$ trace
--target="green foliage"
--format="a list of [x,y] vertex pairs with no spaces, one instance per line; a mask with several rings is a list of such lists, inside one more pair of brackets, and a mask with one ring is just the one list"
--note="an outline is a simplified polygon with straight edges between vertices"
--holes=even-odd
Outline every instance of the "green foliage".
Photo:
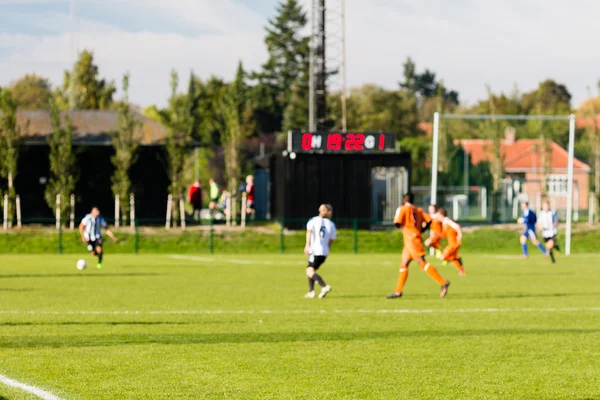
[[229,181],[228,188],[231,193],[236,193],[241,175],[242,162],[241,157],[241,151],[244,140],[249,137],[255,132],[256,128],[253,118],[253,111],[249,97],[248,88],[245,81],[246,75],[244,71],[242,63],[240,61],[238,68],[235,81],[229,85],[222,104],[222,108],[226,127],[222,135],[222,140],[224,148],[227,180]]
[[187,104],[187,96],[181,96],[177,94],[178,80],[178,76],[176,72],[172,70],[171,77],[171,96],[168,109],[161,113],[165,119],[167,126],[166,149],[167,148],[169,176],[171,181],[169,191],[172,195],[174,204],[173,211],[178,216],[179,200],[184,196],[186,185],[184,174],[184,168],[187,152],[189,125],[189,108]]
[[451,104],[458,105],[459,103],[459,96],[457,92],[453,90],[449,91],[444,87],[443,82],[437,80],[435,73],[427,69],[422,73],[420,74],[416,72],[416,65],[412,59],[409,56],[403,65],[403,80],[400,84],[401,89],[418,98],[421,103],[422,103],[427,99],[438,97],[439,95],[447,102]]
[[8,215],[11,221],[15,213],[14,207],[16,195],[14,185],[14,180],[17,174],[18,159],[21,134],[16,118],[17,106],[9,89],[0,89],[0,176],[6,179],[8,184],[7,193],[9,198]]
[[277,7],[277,14],[275,18],[269,20],[265,42],[269,56],[261,71],[253,76],[258,80],[258,89],[253,92],[261,118],[259,125],[263,130],[276,131],[305,127],[308,125],[308,106],[309,38],[303,34],[308,21],[306,14],[297,0],[282,0]]
[[71,120],[68,116],[65,119],[65,124],[61,122],[61,114],[56,101],[51,101],[50,106],[50,115],[53,132],[49,139],[50,153],[49,157],[50,165],[50,177],[45,192],[45,198],[48,206],[56,213],[56,201],[57,195],[60,195],[60,212],[61,218],[67,218],[69,213],[70,195],[74,193],[76,182],[78,178],[76,160],[72,147],[72,143],[74,130]]
[[[416,101],[407,94],[401,91],[391,91],[375,85],[365,85],[359,88],[351,89],[347,104],[347,122],[349,130],[366,131],[383,131],[397,133],[399,139],[406,137],[414,136],[416,132],[417,118],[416,120],[417,109]],[[338,108],[339,97],[331,97],[332,108]]]
[[14,102],[19,109],[26,109],[30,110],[41,109],[47,109],[51,98],[52,97],[51,86],[47,79],[40,77],[35,74],[27,74],[11,84],[10,87]]
[[104,79],[100,79],[98,66],[94,62],[94,57],[92,52],[85,50],[79,54],[79,58],[75,64],[72,71],[65,71],[64,76],[63,85],[57,92],[57,103],[61,109],[104,110],[111,108],[113,101],[113,97],[116,90],[114,82],[108,82]]
[[126,218],[130,209],[129,197],[131,193],[131,181],[129,177],[129,171],[135,160],[135,154],[142,138],[142,133],[140,132],[141,124],[136,118],[135,114],[128,103],[129,74],[125,74],[123,78],[123,84],[124,100],[119,104],[118,111],[118,124],[117,131],[111,133],[113,146],[115,150],[115,154],[110,158],[115,170],[111,179],[112,183],[112,191],[115,196],[119,195],[121,214]]

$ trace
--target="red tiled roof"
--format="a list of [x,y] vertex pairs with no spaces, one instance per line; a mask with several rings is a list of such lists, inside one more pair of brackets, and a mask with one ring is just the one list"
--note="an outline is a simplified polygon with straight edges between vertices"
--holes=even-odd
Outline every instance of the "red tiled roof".
[[[537,139],[522,139],[511,143],[501,142],[500,154],[504,161],[504,169],[508,172],[524,172],[541,171],[543,167],[542,163],[541,140]],[[472,139],[460,140],[460,144],[470,156],[474,165],[482,161],[493,159],[492,140]],[[551,162],[552,170],[556,172],[563,172],[567,170],[568,154],[566,150],[562,148],[555,142],[551,142]],[[573,163],[575,172],[584,173],[589,173],[591,169],[587,164],[575,158]]]
[[596,125],[600,130],[600,115],[598,115],[594,117],[586,116],[588,117],[579,117],[576,119],[576,123],[577,129],[583,129],[592,126],[595,119]]

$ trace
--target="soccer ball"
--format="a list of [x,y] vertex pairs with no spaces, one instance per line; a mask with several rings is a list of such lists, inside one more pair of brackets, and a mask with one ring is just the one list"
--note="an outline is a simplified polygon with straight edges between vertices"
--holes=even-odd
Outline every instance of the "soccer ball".
[[78,260],[76,265],[78,270],[84,270],[87,266],[87,262],[85,260],[81,259],[79,260]]

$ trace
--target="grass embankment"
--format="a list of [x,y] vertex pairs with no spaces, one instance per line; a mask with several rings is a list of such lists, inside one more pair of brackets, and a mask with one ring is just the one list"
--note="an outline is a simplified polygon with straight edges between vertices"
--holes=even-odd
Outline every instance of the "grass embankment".
[[[211,253],[211,230],[207,227],[195,227],[185,230],[141,227],[136,234],[129,229],[122,229],[115,232],[120,240],[116,244],[105,237],[106,252],[114,253],[134,253],[137,245],[138,253]],[[286,231],[281,235],[279,225],[274,224],[258,227],[238,228],[214,227],[212,235],[212,250],[217,254],[280,253],[283,244],[283,253],[296,253],[303,250],[305,235],[303,231]],[[47,253],[59,253],[59,244],[62,252],[68,254],[85,252],[85,247],[77,232],[66,230],[60,234],[50,228],[25,228],[21,231],[15,230],[0,234],[0,253],[38,254]],[[463,252],[498,254],[519,252],[519,236],[521,228],[514,225],[465,229],[463,240]],[[339,229],[335,247],[335,252],[346,253],[354,252],[355,246],[359,253],[398,252],[402,247],[402,232],[392,230],[374,231],[363,230]],[[581,224],[575,226],[572,238],[572,253],[594,253],[598,251],[600,240],[600,229]],[[564,247],[564,235],[561,231],[558,242]]]

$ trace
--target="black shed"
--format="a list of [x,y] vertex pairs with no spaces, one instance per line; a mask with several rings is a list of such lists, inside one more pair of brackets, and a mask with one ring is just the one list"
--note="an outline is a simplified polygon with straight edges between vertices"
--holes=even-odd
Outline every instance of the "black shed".
[[338,154],[318,153],[284,153],[284,155],[273,156],[270,161],[271,187],[271,215],[275,218],[284,220],[287,227],[299,228],[311,217],[315,215],[320,204],[331,203],[334,208],[334,218],[341,227],[350,227],[356,219],[362,228],[391,223],[396,209],[401,203],[402,194],[410,189],[410,153],[369,153],[352,154],[342,153]]

